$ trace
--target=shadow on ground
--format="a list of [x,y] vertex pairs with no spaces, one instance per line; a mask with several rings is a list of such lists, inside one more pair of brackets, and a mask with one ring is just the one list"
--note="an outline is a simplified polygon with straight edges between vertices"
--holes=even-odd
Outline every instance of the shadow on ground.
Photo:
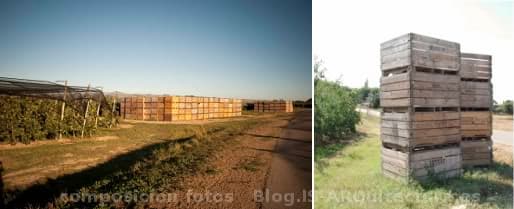
[[[152,154],[153,151],[173,143],[181,143],[189,141],[192,137],[186,137],[184,138],[163,140],[164,142],[148,145],[139,149],[123,154],[119,155],[108,161],[75,173],[64,175],[54,179],[49,179],[44,183],[36,184],[20,190],[11,190],[4,191],[5,199],[7,200],[6,207],[9,208],[25,208],[30,206],[31,208],[46,207],[48,203],[52,202],[63,193],[71,193],[75,192],[81,188],[92,185],[99,180],[110,175],[127,170],[137,162]],[[121,182],[125,179],[116,179],[115,181]]]
[[[481,204],[486,203],[496,205],[500,208],[512,208],[513,187],[512,183],[513,173],[513,167],[509,164],[494,162],[490,167],[482,167],[468,168],[464,169],[464,173],[461,177],[444,180],[437,180],[433,179],[419,184],[426,190],[445,189],[452,194],[461,198],[469,198]],[[505,179],[511,179],[507,182],[502,182],[492,178],[488,178],[493,175],[496,175]]]

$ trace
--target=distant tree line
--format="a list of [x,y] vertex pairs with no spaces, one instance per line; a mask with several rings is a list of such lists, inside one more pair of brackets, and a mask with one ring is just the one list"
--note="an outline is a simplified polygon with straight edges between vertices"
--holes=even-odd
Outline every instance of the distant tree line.
[[368,85],[368,80],[366,80],[364,86],[360,88],[356,88],[352,90],[357,94],[358,102],[359,104],[363,104],[365,103],[369,105],[369,107],[374,108],[379,108],[380,106],[380,91],[378,87],[370,88]]
[[512,115],[513,113],[513,101],[511,100],[506,100],[502,103],[500,104],[495,101],[493,103],[493,110],[495,113],[502,114],[508,114]]

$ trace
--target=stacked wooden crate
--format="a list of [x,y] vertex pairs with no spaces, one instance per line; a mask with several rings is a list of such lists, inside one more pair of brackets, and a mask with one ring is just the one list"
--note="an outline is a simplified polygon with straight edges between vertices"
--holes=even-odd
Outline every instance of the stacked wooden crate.
[[258,101],[254,103],[254,111],[257,112],[293,112],[293,105],[292,101],[289,101],[279,100],[277,101]]
[[123,119],[158,121],[172,121],[195,120],[200,120],[214,118],[220,118],[240,116],[242,111],[242,99],[235,99],[208,97],[182,96],[167,96],[165,97],[133,97],[123,98],[121,101],[121,115]]
[[381,44],[381,68],[382,72],[380,97],[383,110],[381,122],[382,158],[382,170],[385,175],[396,179],[407,180],[413,179],[422,180],[430,176],[453,177],[461,174],[462,160],[460,145],[460,115],[459,111],[460,101],[459,89],[460,79],[458,72],[460,67],[460,44],[411,33]]
[[461,144],[463,159],[463,166],[491,165],[492,161],[492,143],[491,139],[492,131],[492,103],[491,64],[491,56],[478,54],[461,53],[461,68],[460,72],[461,80],[461,128],[462,140]]

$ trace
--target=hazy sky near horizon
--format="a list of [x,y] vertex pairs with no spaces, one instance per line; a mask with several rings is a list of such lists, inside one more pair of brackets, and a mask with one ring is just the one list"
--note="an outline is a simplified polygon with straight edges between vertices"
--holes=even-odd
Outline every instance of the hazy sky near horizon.
[[380,69],[380,43],[411,32],[430,36],[460,43],[462,52],[478,53],[492,55],[492,78],[494,99],[500,102],[507,99],[512,99],[512,85],[514,65],[512,61],[512,51],[514,46],[513,35],[513,1],[454,1],[438,0],[404,1],[393,0],[385,1],[344,1],[316,0],[313,6],[313,53],[323,60],[327,69],[326,75],[328,79],[333,80],[341,79],[343,84],[352,87],[362,87],[367,78],[369,82],[369,86],[379,87]]
[[104,1],[0,1],[0,76],[53,81],[67,79],[73,85],[86,85],[90,82],[94,86],[102,86],[107,91],[119,91],[129,93],[140,93],[229,97],[256,99],[307,99],[311,97],[311,55],[312,51],[311,20],[311,2],[306,0],[288,0],[284,1],[264,0],[250,0],[234,1],[230,0],[208,1],[183,0],[167,1],[138,1],[126,0]]

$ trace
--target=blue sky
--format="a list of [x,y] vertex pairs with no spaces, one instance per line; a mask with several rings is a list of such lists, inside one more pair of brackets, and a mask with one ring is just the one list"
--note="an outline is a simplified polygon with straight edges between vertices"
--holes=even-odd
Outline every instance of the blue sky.
[[107,92],[116,90],[129,93],[141,93],[230,97],[254,99],[306,99],[311,97],[311,1],[283,1],[261,0],[223,1],[208,0],[204,1],[185,0],[181,1],[120,1],[0,1],[0,76],[54,81],[67,79],[72,85],[86,85],[90,82],[94,86],[102,86]]

